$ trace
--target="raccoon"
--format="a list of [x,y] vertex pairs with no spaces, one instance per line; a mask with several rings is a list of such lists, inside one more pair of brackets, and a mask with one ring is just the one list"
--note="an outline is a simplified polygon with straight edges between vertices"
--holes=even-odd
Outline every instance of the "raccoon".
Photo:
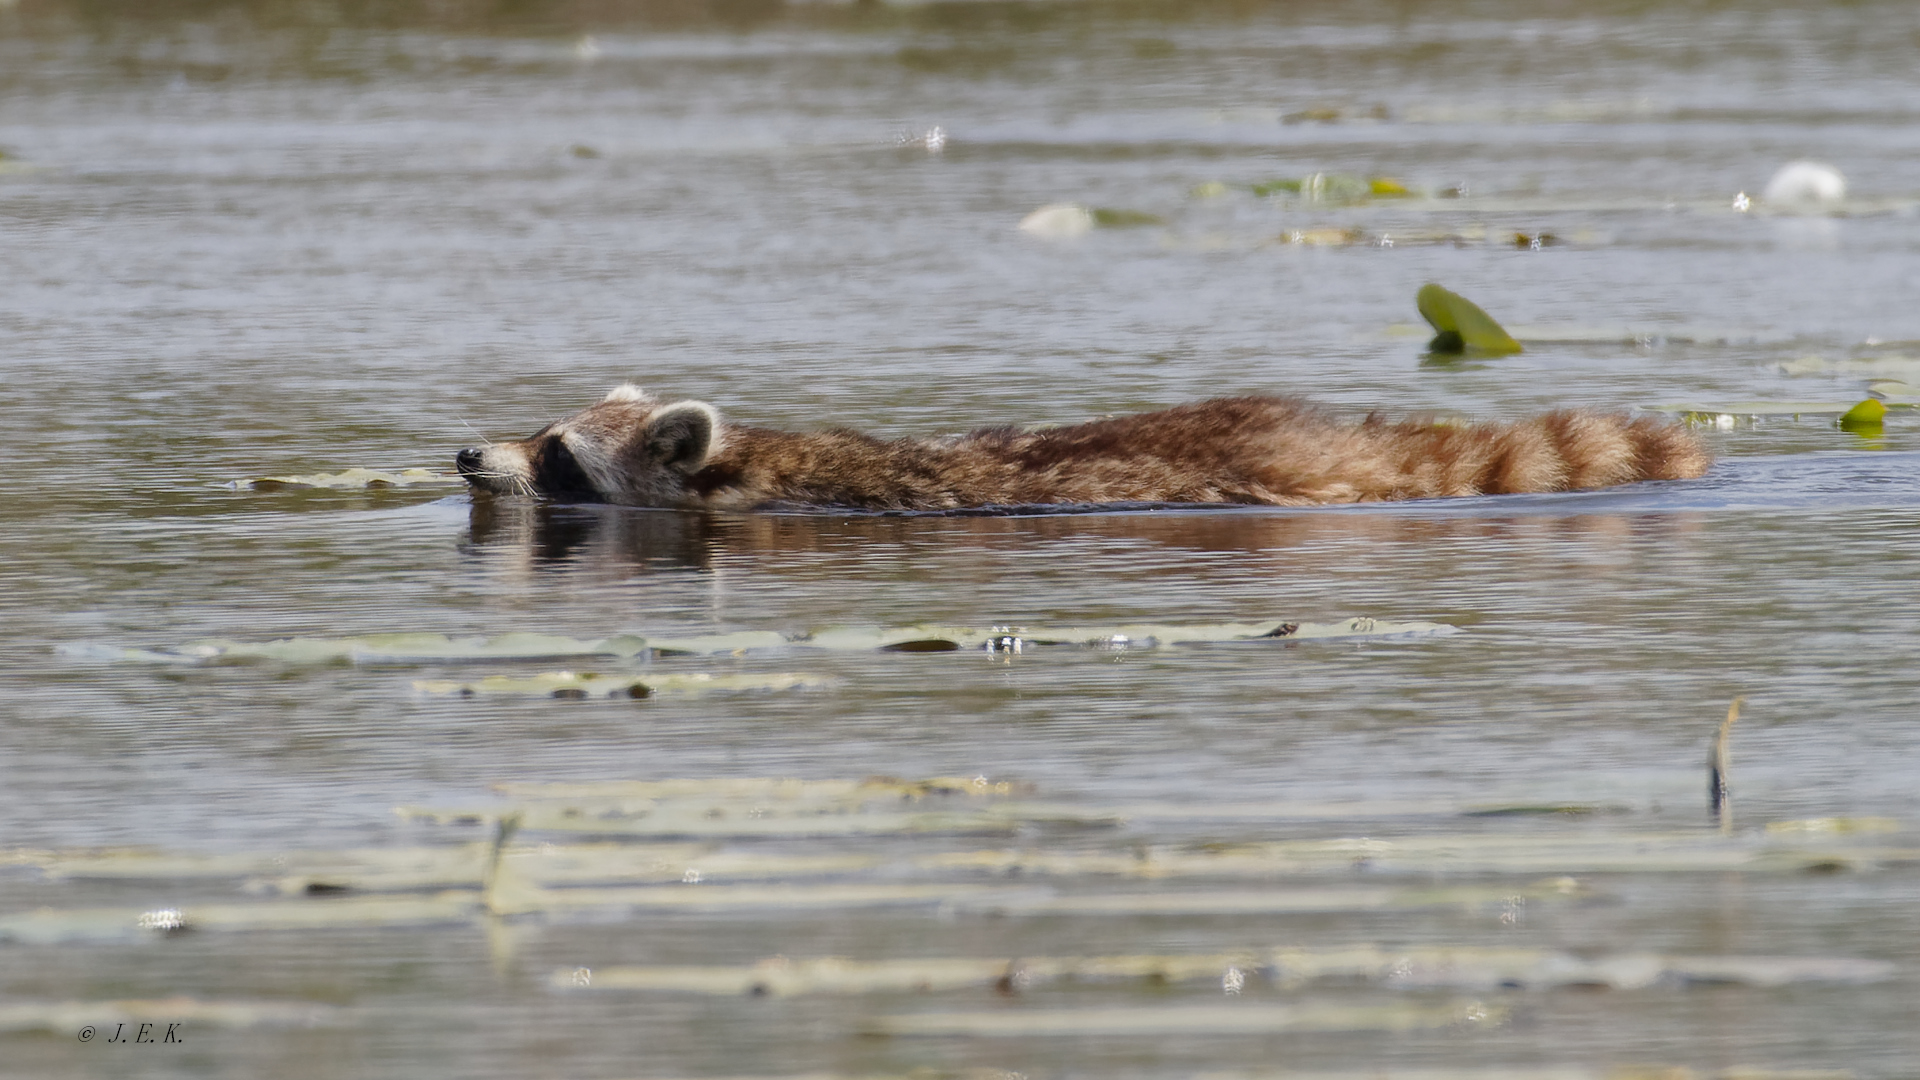
[[845,429],[798,433],[728,423],[705,401],[659,401],[630,383],[615,388],[601,401],[522,440],[459,451],[455,466],[475,492],[514,493],[557,500],[685,509],[736,510],[793,505],[881,510],[945,510],[1004,505],[1146,503],[1299,506],[1458,496],[1582,490],[1645,480],[1690,479],[1704,474],[1712,460],[1702,442],[1684,426],[1653,418],[1564,409],[1509,423],[1458,423],[1370,416],[1352,423],[1302,399],[1258,396],[1213,399],[1157,411],[1050,428],[988,427],[954,437],[882,439]]

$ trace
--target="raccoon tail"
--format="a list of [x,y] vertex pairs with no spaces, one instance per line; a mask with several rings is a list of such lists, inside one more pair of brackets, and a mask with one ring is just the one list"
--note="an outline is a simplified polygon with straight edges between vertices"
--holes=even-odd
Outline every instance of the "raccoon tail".
[[1470,454],[1481,468],[1472,486],[1484,494],[1499,494],[1593,489],[1642,480],[1692,479],[1706,473],[1712,458],[1704,445],[1687,427],[1663,419],[1560,409],[1522,422],[1472,429],[1484,454]]

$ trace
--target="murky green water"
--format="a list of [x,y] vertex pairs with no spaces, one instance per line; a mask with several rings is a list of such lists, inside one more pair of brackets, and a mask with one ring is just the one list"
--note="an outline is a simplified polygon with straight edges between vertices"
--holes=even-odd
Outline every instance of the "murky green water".
[[[10,423],[0,584],[0,1072],[23,1076],[1186,1076],[1728,1076],[1743,1068],[1907,1077],[1920,1059],[1920,837],[1920,413],[1896,407],[1878,435],[1837,429],[1832,405],[1920,396],[1920,20],[1907,5],[1104,5],[474,10],[211,5],[167,13],[23,1],[0,11],[0,412]],[[1704,481],[1600,493],[1355,510],[992,517],[705,516],[473,502],[456,487],[268,491],[230,482],[349,469],[442,468],[480,436],[520,436],[628,378],[752,422],[931,434],[992,422],[1067,421],[1231,392],[1298,392],[1347,408],[1513,416],[1548,405],[1695,409],[1722,460]],[[337,642],[399,632],[494,640],[515,632],[664,643],[732,634],[766,647],[436,659]],[[1412,295],[1429,280],[1476,298],[1530,345],[1522,356],[1445,362],[1425,357]],[[1174,644],[1227,623],[1334,625],[1359,617],[1459,632]],[[1757,200],[1777,167],[1804,157],[1845,172],[1845,201],[1800,209]],[[1047,238],[1016,226],[1053,202],[1139,212],[1159,222]],[[1732,832],[1707,822],[1705,754],[1734,695]],[[955,789],[797,795],[721,781],[958,777]],[[1251,188],[1315,175],[1393,178],[1415,194],[1341,201]],[[326,638],[339,658],[197,656],[196,642]],[[550,697],[558,671],[659,686],[647,699]],[[1001,628],[995,648],[877,650],[963,628]],[[141,1021],[181,1024],[184,1043],[129,1046]],[[1105,644],[1039,645],[1033,628],[1081,627]],[[698,779],[671,792],[581,784]]]

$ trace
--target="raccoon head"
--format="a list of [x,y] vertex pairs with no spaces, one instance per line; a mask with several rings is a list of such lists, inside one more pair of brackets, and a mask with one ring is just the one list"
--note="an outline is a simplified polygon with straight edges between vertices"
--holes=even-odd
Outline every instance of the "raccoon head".
[[703,401],[681,401],[663,405],[630,383],[613,389],[601,402],[546,427],[527,439],[462,450],[456,457],[456,468],[475,491],[522,494],[569,502],[607,502],[638,506],[671,507],[686,504],[685,481],[719,449],[722,435],[719,413]]

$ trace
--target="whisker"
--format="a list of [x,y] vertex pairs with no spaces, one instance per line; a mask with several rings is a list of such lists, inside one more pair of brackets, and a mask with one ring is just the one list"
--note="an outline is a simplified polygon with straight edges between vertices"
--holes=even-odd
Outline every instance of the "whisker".
[[461,418],[461,423],[471,432],[489,447],[493,445],[493,441],[467,421]]

